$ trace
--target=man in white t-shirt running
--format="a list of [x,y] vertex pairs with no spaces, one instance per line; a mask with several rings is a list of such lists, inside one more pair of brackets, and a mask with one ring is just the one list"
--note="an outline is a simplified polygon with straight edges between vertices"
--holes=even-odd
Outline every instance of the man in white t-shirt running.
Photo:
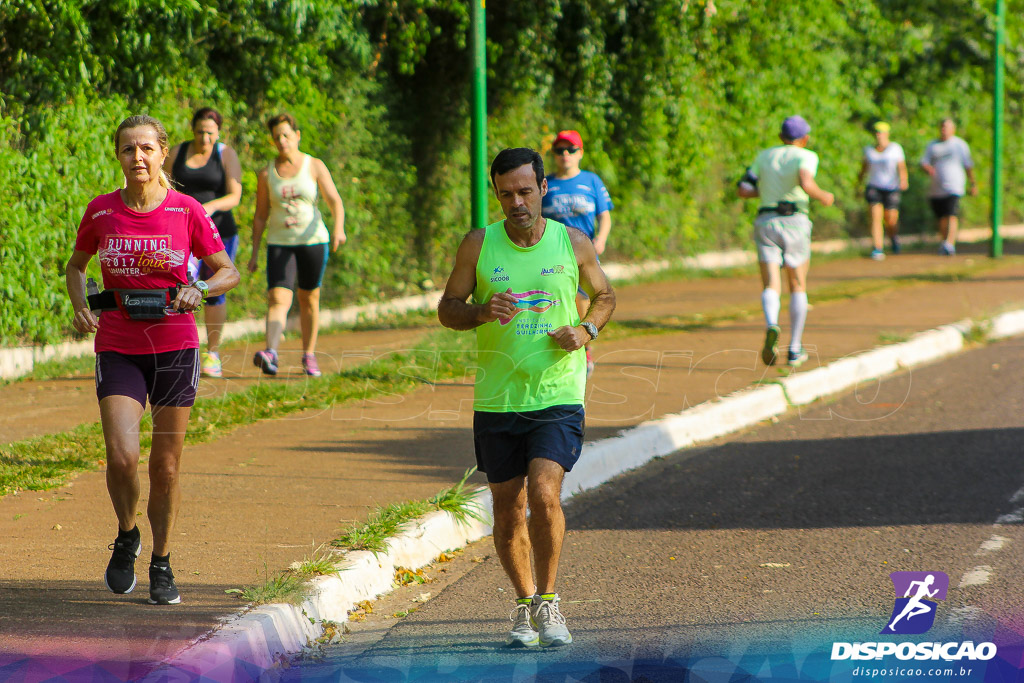
[[781,281],[780,266],[786,270],[790,292],[791,338],[787,363],[794,368],[800,365],[809,357],[802,345],[802,335],[808,308],[806,281],[810,263],[810,241],[812,224],[808,216],[809,200],[814,199],[826,206],[833,205],[834,195],[821,189],[814,180],[819,163],[817,154],[807,149],[811,127],[805,119],[798,115],[789,117],[783,122],[780,133],[781,145],[761,151],[738,186],[738,195],[745,198],[760,197],[760,206],[754,226],[754,237],[757,248],[763,287],[762,304],[766,325],[765,339],[760,357],[766,365],[775,365],[777,358],[777,343],[780,333],[778,320],[781,304]]
[[939,249],[939,254],[948,256],[955,255],[955,247],[958,230],[959,200],[965,193],[966,182],[970,183],[969,190],[972,196],[977,195],[977,185],[974,173],[974,164],[968,144],[961,138],[955,135],[956,128],[952,119],[946,118],[940,124],[940,136],[928,145],[920,163],[921,168],[931,176],[931,186],[929,190],[930,205],[937,220],[938,231],[942,240]]
[[893,254],[899,254],[900,244],[897,231],[901,193],[908,189],[908,175],[904,151],[900,144],[890,140],[890,124],[879,120],[873,127],[877,145],[865,147],[861,170],[857,181],[862,182],[867,175],[865,197],[869,205],[873,249],[870,257],[875,260],[885,259],[883,244],[883,220],[885,232],[889,235]]

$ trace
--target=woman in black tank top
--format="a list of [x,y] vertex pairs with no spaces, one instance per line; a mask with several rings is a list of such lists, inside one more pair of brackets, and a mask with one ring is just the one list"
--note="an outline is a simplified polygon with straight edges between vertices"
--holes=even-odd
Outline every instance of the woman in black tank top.
[[[234,150],[218,141],[222,119],[219,113],[211,108],[202,108],[195,112],[192,120],[193,140],[181,143],[170,150],[163,168],[174,180],[175,188],[200,202],[217,227],[228,254],[233,262],[237,250],[238,228],[231,210],[239,204],[242,192],[240,163]],[[205,319],[207,334],[207,351],[202,354],[202,371],[205,376],[222,377],[219,348],[223,326],[227,318],[225,296],[206,298]],[[204,279],[209,275],[201,263],[197,278]]]

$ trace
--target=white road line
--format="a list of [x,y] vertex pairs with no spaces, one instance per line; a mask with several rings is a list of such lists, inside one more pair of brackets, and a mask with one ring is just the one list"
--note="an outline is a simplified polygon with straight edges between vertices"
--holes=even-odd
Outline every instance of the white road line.
[[991,538],[982,543],[975,555],[982,555],[1000,550],[1009,539],[1005,537],[997,535],[993,535]]
[[[993,569],[988,564],[974,568],[965,572],[960,581],[958,588],[962,588],[987,584],[990,580]],[[985,613],[982,609],[968,605],[950,611],[947,620],[947,624],[955,626],[979,619]],[[988,540],[984,541],[974,554],[978,556],[987,555],[1001,550],[1010,539],[994,533]],[[1024,508],[1018,508],[1013,512],[999,516],[993,526],[997,528],[1002,525],[1024,523]],[[1020,487],[1010,498],[1009,503],[1014,504],[1024,503],[1024,487]]]
[[1013,512],[1002,515],[996,520],[996,525],[1005,524],[1016,524],[1024,522],[1024,508],[1019,508]]
[[989,580],[992,571],[992,567],[987,565],[979,566],[967,571],[962,577],[958,588],[963,588],[973,586],[986,584]]
[[968,623],[977,621],[985,616],[985,612],[981,608],[970,606],[956,608],[950,612],[948,618],[948,624],[952,626],[961,626]]

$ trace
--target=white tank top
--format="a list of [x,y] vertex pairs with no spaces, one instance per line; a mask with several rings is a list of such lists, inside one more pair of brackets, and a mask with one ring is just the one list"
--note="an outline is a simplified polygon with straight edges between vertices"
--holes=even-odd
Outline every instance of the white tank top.
[[283,178],[277,173],[274,160],[268,166],[268,176],[270,211],[266,226],[267,244],[290,246],[301,246],[326,243],[330,240],[330,236],[317,205],[318,193],[318,186],[310,170],[312,158],[307,153],[303,159],[301,167],[295,177]]

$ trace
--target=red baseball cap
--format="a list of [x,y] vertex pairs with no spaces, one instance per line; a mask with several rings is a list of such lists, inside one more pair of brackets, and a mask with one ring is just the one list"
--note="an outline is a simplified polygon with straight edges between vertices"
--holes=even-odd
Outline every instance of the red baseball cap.
[[575,130],[563,130],[558,133],[555,139],[552,143],[552,146],[557,145],[561,140],[569,143],[573,146],[582,148],[583,144],[581,136],[579,132]]

